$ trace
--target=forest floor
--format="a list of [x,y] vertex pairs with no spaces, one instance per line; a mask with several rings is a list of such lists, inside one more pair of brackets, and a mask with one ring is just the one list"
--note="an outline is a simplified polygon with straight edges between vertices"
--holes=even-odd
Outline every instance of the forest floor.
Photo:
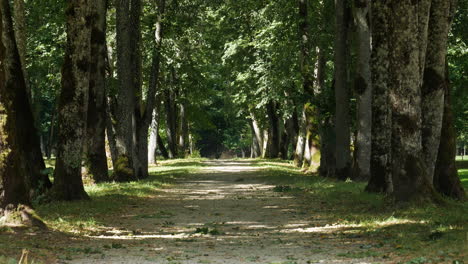
[[150,179],[134,183],[114,183],[89,185],[85,188],[93,200],[68,203],[59,202],[36,206],[37,213],[49,225],[49,231],[9,228],[0,228],[0,263],[16,263],[21,256],[29,258],[27,263],[161,263],[174,264],[197,263],[255,263],[274,264],[339,263],[466,263],[468,248],[467,238],[468,204],[448,201],[445,207],[425,206],[394,207],[381,195],[363,193],[364,183],[339,182],[304,173],[287,163],[261,160],[179,160],[166,162],[151,168]]

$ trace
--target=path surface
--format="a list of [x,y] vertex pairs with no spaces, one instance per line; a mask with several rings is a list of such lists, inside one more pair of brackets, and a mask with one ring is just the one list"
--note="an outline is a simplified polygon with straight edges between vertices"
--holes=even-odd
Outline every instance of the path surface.
[[317,263],[386,263],[383,259],[362,258],[352,259],[338,255],[356,251],[372,242],[360,240],[359,236],[339,236],[335,234],[342,231],[342,227],[333,225],[326,219],[321,219],[314,211],[314,204],[302,194],[273,191],[274,185],[265,184],[258,176],[260,168],[243,161],[207,161],[201,172],[178,179],[175,185],[170,188],[161,190],[158,196],[128,209],[128,215],[119,216],[117,220],[124,229],[89,238],[90,243],[111,244],[115,249],[105,251],[105,256],[95,255],[77,257],[67,263],[250,263],[280,263],[284,264]]

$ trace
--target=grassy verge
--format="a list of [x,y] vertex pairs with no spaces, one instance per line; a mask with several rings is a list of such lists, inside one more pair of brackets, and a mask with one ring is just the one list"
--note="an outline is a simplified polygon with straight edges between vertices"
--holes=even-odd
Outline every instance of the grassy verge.
[[[363,237],[377,241],[377,247],[386,247],[393,250],[395,254],[406,259],[408,263],[436,263],[445,262],[462,263],[468,251],[468,202],[458,202],[447,199],[447,205],[443,207],[431,205],[409,205],[405,207],[396,207],[382,195],[363,192],[366,184],[352,181],[342,182],[311,175],[304,174],[289,164],[279,163],[271,163],[267,161],[258,161],[256,165],[264,167],[268,172],[264,177],[276,184],[275,191],[284,192],[295,192],[300,195],[306,193],[311,202],[319,206],[312,213],[323,217],[332,220],[332,225],[342,225],[342,234],[346,236]],[[459,174],[464,187],[468,190],[468,169],[460,169]],[[368,256],[364,251],[357,255]],[[457,164],[461,167],[466,164]]]

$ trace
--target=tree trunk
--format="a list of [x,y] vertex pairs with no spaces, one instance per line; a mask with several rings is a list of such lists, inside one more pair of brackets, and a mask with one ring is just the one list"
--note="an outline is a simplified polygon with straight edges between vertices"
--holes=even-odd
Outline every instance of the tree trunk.
[[[3,16],[3,45],[5,49],[5,55],[3,59],[5,75],[6,89],[16,89],[18,94],[16,97],[18,101],[14,109],[16,113],[15,126],[20,133],[17,137],[19,147],[24,153],[26,159],[24,163],[26,171],[26,187],[31,197],[34,197],[43,193],[52,186],[47,174],[44,174],[45,164],[42,155],[39,137],[36,129],[32,111],[27,94],[27,89],[16,42],[10,8],[8,1],[2,1],[1,5]],[[26,94],[24,97],[23,92]]]
[[466,194],[459,178],[455,160],[456,160],[456,133],[454,127],[454,119],[451,106],[451,102],[450,87],[448,71],[448,64],[446,67],[444,91],[445,90],[442,128],[441,135],[441,140],[439,146],[433,182],[436,190],[443,195],[459,200],[466,200]]
[[136,153],[134,153],[134,144],[137,140],[136,129],[136,92],[140,90],[141,82],[140,41],[140,26],[141,0],[116,0],[117,59],[118,90],[117,103],[116,144],[118,152],[118,157],[114,166],[114,173],[113,177],[117,182],[130,181],[138,179],[134,169],[134,165],[136,157]]
[[384,192],[391,193],[393,189],[391,170],[391,114],[389,91],[388,82],[389,84],[389,18],[390,14],[387,4],[381,1],[373,1],[371,6],[372,42],[373,45],[371,55],[371,73],[373,90],[372,91],[372,104],[371,153],[370,178],[365,191],[372,192]]
[[116,131],[114,123],[117,123],[114,121],[116,116],[115,111],[116,113],[115,101],[108,95],[107,94],[106,111],[106,134],[109,147],[112,164],[115,167],[118,157],[118,153],[116,139]]
[[12,59],[16,59],[16,64],[20,65],[18,52],[16,48],[8,0],[1,0],[0,5],[0,216],[3,216],[3,210],[10,204],[16,208],[21,204],[30,205],[30,199],[26,182],[26,176],[29,171],[23,166],[28,162],[24,152],[21,148],[21,138],[26,132],[24,127],[19,126],[18,120],[22,118],[21,112],[32,112],[27,102],[27,95],[23,80],[17,76],[22,77],[22,70],[13,63]]
[[258,122],[253,113],[254,112],[250,112],[251,124],[254,136],[258,145],[259,151],[259,155],[256,157],[263,157],[263,156],[266,151],[264,147],[264,141],[265,141],[263,133]]
[[157,163],[156,158],[157,142],[159,126],[159,107],[156,107],[153,113],[153,119],[150,128],[150,136],[148,148],[148,163],[151,164],[155,164]]
[[186,144],[188,137],[188,124],[185,105],[182,103],[180,103],[179,108],[179,131],[178,136],[179,138],[178,143],[178,147],[181,153],[185,156],[187,148],[187,144]]
[[26,19],[25,4],[24,0],[13,0],[13,6],[14,14],[13,12],[14,27],[15,37],[20,58],[24,78],[28,96],[29,102],[32,106],[32,97],[31,90],[29,86],[29,80],[26,68],[27,64],[26,63],[27,39],[27,30]]
[[450,1],[442,0],[432,0],[429,22],[427,47],[422,89],[422,140],[425,165],[424,165],[429,182],[433,182],[434,173],[441,137],[442,121],[444,110],[444,87],[446,86],[445,77],[445,71],[448,35],[450,28]]
[[350,137],[349,92],[347,85],[347,26],[346,22],[348,21],[346,12],[347,4],[347,0],[336,0],[335,19],[336,19],[335,28],[335,89],[336,111],[336,120],[335,124],[336,128],[336,177],[343,180],[350,176],[351,157],[350,152]]
[[[152,57],[152,65],[146,102],[141,97],[143,93],[140,85],[137,95],[138,99],[135,111],[136,113],[137,144],[134,145],[134,149],[136,153],[138,164],[135,164],[135,169],[138,178],[148,178],[148,131],[151,124],[156,103],[156,97],[159,97],[158,89],[159,87],[159,76],[161,56],[161,49],[163,29],[162,24],[165,6],[165,0],[156,1],[158,15],[155,22],[154,45]],[[138,32],[138,36],[142,33]],[[141,68],[141,62],[139,64]]]
[[105,146],[106,110],[106,59],[107,55],[106,40],[106,26],[107,0],[93,0],[92,5],[91,14],[92,18],[91,37],[91,54],[92,58],[90,68],[89,96],[88,111],[87,130],[86,159],[87,171],[92,177],[96,183],[101,182],[109,181],[107,161]]
[[268,154],[268,158],[278,158],[279,156],[280,135],[279,126],[279,119],[277,113],[276,114],[277,108],[277,103],[270,101],[267,105],[267,110],[269,122],[269,136],[270,134],[268,147],[269,149]]
[[251,128],[252,136],[252,153],[251,157],[254,158],[261,157],[262,151],[261,153],[262,145],[259,140],[259,138],[261,135],[258,126],[258,124],[256,128],[255,120],[252,117],[251,122],[249,122]]
[[62,69],[62,88],[59,101],[58,114],[58,121],[59,127],[57,137],[57,156],[54,177],[54,184],[51,190],[51,196],[57,200],[70,200],[87,199],[89,198],[84,189],[81,174],[81,166],[84,141],[86,134],[86,124],[89,92],[90,60],[90,46],[91,32],[90,23],[88,23],[90,6],[88,0],[80,0],[78,1],[68,1],[67,13],[67,45],[64,62]]
[[159,132],[157,132],[157,147],[160,151],[162,156],[166,159],[170,159],[169,154],[160,135],[159,136]]
[[177,117],[175,99],[175,93],[167,89],[165,91],[165,103],[164,103],[166,115],[166,131],[167,139],[169,154],[169,158],[177,158],[178,154],[177,149],[177,142],[176,131]]
[[421,132],[421,96],[420,51],[418,21],[425,19],[418,16],[418,8],[425,5],[424,1],[414,2],[410,0],[390,2],[390,10],[391,14],[389,36],[391,40],[389,44],[389,76],[390,104],[392,111],[392,144],[391,148],[393,189],[392,196],[399,202],[412,201],[432,201],[435,197],[432,182],[428,181],[424,165]]
[[370,26],[367,19],[369,14],[370,0],[355,0],[355,18],[357,26],[357,32],[359,41],[357,63],[357,70],[354,87],[357,93],[357,132],[355,154],[356,168],[354,168],[355,174],[353,178],[362,180],[369,179],[370,175],[371,138],[372,114],[372,85],[371,80],[370,57],[371,57]]
[[307,120],[305,110],[306,106],[305,105],[302,111],[302,117],[300,121],[299,122],[299,129],[296,146],[294,156],[294,161],[293,161],[295,166],[300,167],[303,165],[305,151],[306,143]]

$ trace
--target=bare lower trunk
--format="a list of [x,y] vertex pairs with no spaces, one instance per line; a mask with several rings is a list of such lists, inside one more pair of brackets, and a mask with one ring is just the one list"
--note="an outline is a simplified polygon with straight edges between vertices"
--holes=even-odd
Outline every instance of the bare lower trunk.
[[169,158],[175,158],[178,156],[177,145],[176,129],[177,119],[175,99],[175,93],[166,89],[165,94],[165,104],[164,102],[166,117],[166,132],[169,154]]
[[69,1],[67,9],[67,47],[64,62],[62,69],[62,88],[59,101],[58,118],[59,130],[57,134],[57,156],[54,177],[54,184],[51,190],[51,196],[57,200],[70,200],[87,199],[89,198],[84,189],[81,174],[82,154],[86,129],[87,112],[88,108],[90,66],[90,50],[91,30],[90,26],[86,21],[89,15],[89,0],[80,0],[78,1]]
[[[21,76],[23,74],[21,68],[14,69],[9,61],[8,56],[13,55],[19,63],[19,55],[17,51],[13,33],[8,0],[1,0],[0,3],[0,140],[0,217],[3,217],[3,211],[9,205],[15,208],[22,204],[30,205],[30,199],[26,180],[27,170],[23,165],[27,162],[18,139],[26,132],[20,130],[24,128],[18,126],[17,121],[22,116],[16,111],[22,108],[31,111],[27,104],[23,105],[27,100],[27,93],[24,85],[15,86],[19,82],[25,82],[20,79],[11,79],[12,76],[18,75],[17,70]],[[13,54],[9,54],[11,48],[13,48]]]
[[447,71],[445,77],[445,81],[446,85],[444,87],[445,92],[444,101],[444,110],[441,137],[435,169],[434,178],[433,180],[435,189],[440,193],[451,198],[459,200],[466,200],[466,193],[461,183],[458,173],[455,160],[456,158],[456,135],[454,127],[454,119],[451,107],[451,101],[450,88],[448,74],[448,64],[447,66]]
[[179,107],[179,133],[178,137],[179,137],[178,143],[178,147],[181,152],[185,156],[187,148],[186,144],[188,137],[188,125],[186,113],[186,109],[183,103],[181,103]]
[[426,174],[430,182],[433,182],[434,172],[439,146],[441,139],[442,119],[444,111],[444,87],[446,86],[445,77],[445,72],[447,45],[448,34],[450,27],[450,1],[442,0],[432,0],[428,30],[428,40],[422,89],[422,140]]
[[110,152],[110,154],[113,166],[115,166],[118,158],[118,152],[116,142],[116,135],[114,122],[115,114],[114,104],[116,104],[111,101],[113,100],[108,100],[106,104],[106,134]]
[[5,16],[3,23],[3,43],[5,50],[5,55],[2,62],[5,68],[5,82],[8,90],[12,86],[19,93],[26,92],[25,97],[21,94],[17,95],[17,104],[15,109],[17,117],[15,120],[17,129],[20,133],[17,138],[20,149],[23,151],[26,158],[24,164],[26,171],[26,186],[30,195],[32,198],[45,192],[52,185],[47,175],[43,173],[45,168],[45,164],[42,155],[39,137],[36,129],[33,115],[27,92],[27,88],[21,65],[20,57],[15,39],[15,36],[9,3],[2,2],[2,9]]
[[391,41],[389,45],[389,56],[390,60],[389,69],[389,81],[392,115],[392,147],[391,145],[393,191],[392,195],[397,201],[402,202],[413,200],[420,201],[427,201],[433,199],[434,190],[432,184],[428,180],[422,156],[423,152],[421,138],[421,93],[420,86],[421,75],[419,70],[420,64],[420,43],[418,39],[418,20],[424,19],[418,16],[418,7],[425,4],[421,1],[415,4],[410,0],[390,2],[391,17],[389,37]]
[[370,0],[363,1],[355,1],[361,5],[356,4],[355,18],[357,26],[357,31],[359,40],[357,64],[357,71],[355,81],[355,89],[357,93],[357,128],[356,147],[355,152],[356,168],[354,168],[355,174],[353,178],[364,180],[370,178],[371,137],[372,115],[372,89],[370,63],[371,51],[370,44],[370,26],[367,19],[369,14]]
[[150,136],[148,148],[148,163],[151,164],[156,164],[156,155],[157,141],[159,125],[159,116],[158,112],[159,110],[160,109],[156,108],[153,114],[153,117],[152,122],[150,128]]
[[373,89],[372,94],[372,129],[370,176],[366,191],[371,192],[384,192],[391,193],[393,189],[391,174],[391,117],[390,100],[388,87],[389,77],[389,35],[389,12],[388,5],[381,1],[373,1],[372,8],[371,23],[373,27],[372,32],[372,42],[373,46],[371,56],[371,72]]
[[300,121],[299,127],[299,131],[297,139],[296,147],[294,157],[294,165],[298,167],[301,167],[303,163],[304,159],[306,140],[307,123],[305,111],[305,107],[304,105],[304,109],[302,112],[302,117]]
[[116,144],[118,152],[118,157],[114,166],[114,173],[113,178],[117,181],[130,181],[138,179],[134,171],[136,155],[134,148],[136,140],[136,91],[139,91],[141,84],[140,41],[140,26],[141,0],[116,0],[117,62],[118,89],[116,119]]
[[159,136],[159,132],[157,135],[157,148],[161,153],[161,155],[166,159],[170,159],[169,154],[160,135]]
[[261,157],[261,150],[262,146],[260,142],[259,143],[260,132],[257,125],[257,130],[255,127],[255,121],[253,120],[251,120],[250,125],[252,133],[252,146],[251,157],[254,158]]
[[92,12],[93,22],[91,32],[91,50],[92,58],[90,68],[89,97],[87,129],[86,160],[87,173],[91,175],[95,182],[104,182],[109,180],[105,143],[106,113],[106,59],[107,55],[106,40],[106,26],[107,0],[94,0],[92,4]]
[[279,156],[280,133],[279,120],[277,113],[277,103],[270,101],[267,105],[267,110],[269,122],[269,134],[270,136],[268,142],[268,147],[269,149],[268,154],[268,158],[278,158]]
[[346,10],[347,4],[347,0],[336,0],[335,19],[336,19],[335,30],[335,82],[336,120],[335,124],[336,128],[336,177],[343,180],[350,176],[351,157],[350,150],[350,131],[349,98],[349,90],[347,86],[347,14]]

